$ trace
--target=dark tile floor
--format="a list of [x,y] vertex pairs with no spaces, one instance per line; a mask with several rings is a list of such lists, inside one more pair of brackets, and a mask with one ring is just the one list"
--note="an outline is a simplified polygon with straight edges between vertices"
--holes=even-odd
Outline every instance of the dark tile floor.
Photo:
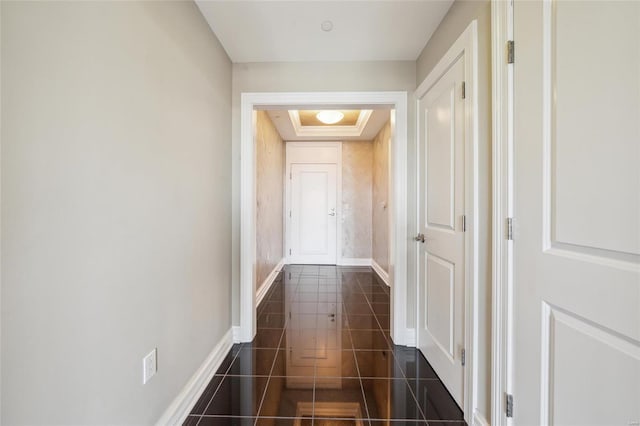
[[257,333],[252,343],[234,345],[184,425],[284,425],[345,426],[420,425],[464,425],[463,414],[420,352],[415,349],[394,345],[390,338],[390,300],[388,287],[380,281],[370,268],[364,268],[306,265],[288,265],[282,272],[258,308]]

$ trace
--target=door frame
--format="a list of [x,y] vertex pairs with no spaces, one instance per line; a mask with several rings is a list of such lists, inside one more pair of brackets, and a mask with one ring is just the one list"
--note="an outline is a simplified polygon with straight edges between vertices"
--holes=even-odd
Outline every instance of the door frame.
[[396,344],[406,345],[408,336],[406,316],[407,294],[407,150],[408,118],[408,93],[400,91],[374,91],[364,92],[241,92],[240,115],[240,205],[241,209],[240,228],[240,325],[237,330],[236,341],[250,342],[256,334],[256,292],[255,285],[256,232],[255,183],[256,161],[254,137],[256,121],[255,108],[269,109],[267,108],[285,109],[290,107],[313,109],[318,106],[340,109],[359,108],[366,105],[391,108],[392,142],[390,164],[390,179],[393,183],[390,187],[392,206],[389,217],[390,247],[390,260],[389,273],[391,281],[391,337]]
[[[286,142],[285,153],[285,216],[287,211],[291,211],[291,178],[287,179],[286,174],[291,172],[291,165],[297,163],[292,163],[289,154],[289,147],[302,148],[312,147],[321,148],[325,147],[337,149],[335,166],[336,164],[336,215],[337,219],[336,230],[336,264],[340,264],[342,244],[342,179],[342,141],[312,142],[293,142]],[[287,251],[287,247],[291,247],[291,221],[285,217],[285,227],[284,225],[285,235],[285,251],[284,256],[286,264],[290,264],[290,256]],[[306,164],[329,164],[310,161]]]
[[513,241],[507,239],[507,219],[513,217],[514,192],[513,157],[514,148],[513,127],[514,110],[513,105],[513,64],[509,64],[506,49],[508,41],[513,40],[513,3],[501,0],[492,0],[491,6],[492,58],[492,197],[493,201],[492,226],[492,329],[491,420],[493,425],[512,425],[512,418],[506,416],[506,395],[511,395],[513,387],[513,284]]
[[[477,43],[477,21],[473,20],[452,45],[416,90],[416,120],[417,126],[416,141],[416,170],[419,176],[421,154],[419,139],[420,131],[420,112],[417,101],[429,91],[460,57],[464,57],[465,73],[465,92],[466,97],[465,114],[465,211],[467,218],[467,229],[465,233],[465,283],[464,287],[465,301],[464,325],[466,360],[464,374],[463,409],[466,422],[471,424],[477,410],[478,381],[476,367],[478,363],[477,351],[478,341],[478,304],[477,300],[479,268],[478,253],[479,216],[478,207],[478,129],[477,114],[478,110],[477,89],[478,73]],[[416,291],[416,347],[420,347],[419,336],[420,317],[419,302],[421,295],[420,286],[417,282]],[[416,187],[416,200],[419,200],[422,182],[418,181]],[[416,202],[416,225],[419,226],[419,217],[420,205]],[[416,254],[416,278],[418,275],[420,250]]]

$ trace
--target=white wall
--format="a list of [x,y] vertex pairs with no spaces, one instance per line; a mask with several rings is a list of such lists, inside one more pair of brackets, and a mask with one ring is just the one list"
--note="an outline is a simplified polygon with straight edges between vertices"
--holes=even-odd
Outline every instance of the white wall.
[[[155,422],[231,325],[230,299],[231,193],[231,63],[194,4],[185,2],[2,2],[1,228],[2,236],[2,424],[147,424]],[[142,357],[157,346],[159,373],[142,386]]]
[[463,1],[456,0],[417,60],[417,84],[420,84],[473,19],[477,19],[478,27],[478,83],[479,171],[479,290],[478,298],[479,316],[478,328],[479,332],[478,364],[476,367],[479,375],[479,396],[478,405],[480,413],[490,421],[491,403],[491,283],[491,207],[492,203],[491,184],[491,15],[490,0]]
[[[413,92],[416,88],[415,61],[386,62],[331,62],[313,63],[309,62],[291,63],[233,63],[233,93],[232,97],[233,111],[232,117],[233,151],[232,156],[233,178],[232,205],[233,219],[232,255],[233,325],[239,325],[240,249],[240,93],[245,92],[302,92],[325,91],[409,91],[408,112],[409,119],[408,152],[408,159],[415,153],[414,120],[414,101]],[[413,321],[414,311],[413,306],[408,306],[407,317]],[[414,172],[411,160],[407,172],[409,177]],[[409,206],[408,211],[410,215],[416,208]],[[412,300],[411,288],[407,300]],[[409,194],[413,191],[410,185]]]

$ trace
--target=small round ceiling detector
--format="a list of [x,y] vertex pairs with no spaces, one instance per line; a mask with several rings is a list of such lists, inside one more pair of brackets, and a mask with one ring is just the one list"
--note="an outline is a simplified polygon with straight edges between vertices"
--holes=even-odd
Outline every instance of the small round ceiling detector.
[[328,32],[332,31],[333,27],[333,25],[332,21],[328,20],[326,20],[321,23],[321,29],[326,32]]

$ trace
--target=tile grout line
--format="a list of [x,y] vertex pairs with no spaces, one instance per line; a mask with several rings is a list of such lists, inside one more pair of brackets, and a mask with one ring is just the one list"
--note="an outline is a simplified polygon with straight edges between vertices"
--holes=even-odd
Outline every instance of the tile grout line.
[[[265,388],[262,395],[258,409],[256,413],[256,420],[254,424],[256,424],[259,418],[260,411],[264,402],[265,397],[271,380],[273,371],[278,355],[280,348],[282,344],[283,337],[286,329],[283,329],[279,340],[278,345],[275,351],[275,354],[269,374],[267,377],[267,381],[265,385]],[[263,377],[265,376],[260,376]]]
[[[390,330],[384,330],[381,324],[381,316],[373,308],[375,304],[377,308],[385,304],[389,307],[389,302],[374,302],[373,297],[380,297],[384,300],[390,298],[389,294],[376,292],[377,288],[370,287],[366,292],[363,282],[364,277],[357,273],[353,275],[354,280],[344,287],[338,285],[342,280],[328,275],[323,275],[324,270],[313,273],[305,273],[301,271],[294,274],[298,282],[293,287],[293,298],[286,297],[288,291],[284,291],[284,297],[279,300],[273,300],[265,298],[266,302],[280,303],[280,300],[284,300],[284,308],[288,302],[295,302],[301,294],[307,293],[311,301],[313,292],[304,292],[300,290],[308,290],[308,286],[301,286],[300,281],[305,277],[315,281],[315,309],[316,318],[308,331],[314,330],[315,334],[313,344],[314,352],[320,349],[318,340],[321,312],[320,306],[327,303],[332,304],[334,300],[326,296],[332,293],[329,288],[321,287],[321,283],[325,281],[336,286],[334,292],[340,296],[345,289],[354,294],[361,293],[367,303],[355,302],[359,305],[367,304],[369,310],[369,314],[353,314],[348,311],[344,298],[336,297],[335,301],[337,309],[344,313],[345,320],[339,332],[347,331],[346,335],[351,341],[351,347],[345,350],[343,345],[336,353],[341,358],[341,354],[349,353],[353,358],[356,368],[355,377],[340,375],[339,379],[358,379],[365,409],[366,419],[365,424],[373,425],[373,421],[396,421],[416,424],[431,425],[434,421],[456,425],[465,425],[464,421],[456,420],[427,420],[425,413],[417,398],[418,387],[415,392],[410,384],[415,382],[416,386],[423,381],[442,381],[437,378],[430,377],[420,378],[416,370],[416,377],[409,378],[401,363],[399,356],[405,354],[397,351],[397,347],[393,342],[390,336]],[[358,360],[356,355],[376,352],[388,352],[393,359],[393,368],[399,370],[397,375],[393,370],[387,372],[384,378],[394,383],[397,379],[398,385],[402,383],[408,387],[421,419],[393,419],[391,415],[386,419],[372,419],[364,383],[364,379],[375,381],[383,378],[372,374],[368,377],[363,377]],[[269,386],[273,385],[276,377],[284,379],[297,376],[288,376],[286,370],[281,375],[276,375],[275,366],[281,349],[286,357],[288,351],[285,346],[287,329],[292,326],[292,319],[288,315],[287,310],[283,309],[284,313],[284,319],[279,339],[268,375],[241,374],[234,375],[230,374],[232,367],[237,360],[241,351],[248,350],[264,349],[262,353],[271,348],[249,348],[250,342],[241,343],[237,351],[233,356],[229,365],[221,375],[222,379],[213,393],[202,414],[187,415],[197,419],[196,425],[203,425],[203,418],[217,417],[242,418],[240,417],[252,418],[252,416],[218,415],[207,415],[206,412],[211,405],[213,400],[220,390],[222,382],[232,376],[249,377],[267,377],[266,383],[260,399],[257,412],[253,424],[257,425],[260,419],[264,418],[287,419],[301,418],[295,415],[289,416],[260,416],[262,408],[266,407],[265,402]],[[355,348],[353,337],[354,332],[362,333],[367,332],[372,333],[379,332],[383,333],[386,349],[374,349],[375,344],[371,341],[371,349],[365,348]],[[320,381],[320,365],[318,357],[314,355],[311,422],[313,426],[316,418],[316,400],[319,396],[316,391]],[[376,325],[371,324],[368,328],[352,328],[351,317],[358,316],[375,318]],[[285,289],[285,271],[283,270],[282,280],[279,284]],[[259,330],[273,330],[280,329],[279,327],[266,327]],[[276,293],[277,286],[269,292],[269,297]],[[279,314],[276,312],[268,313],[263,310],[262,314]],[[381,286],[375,280],[371,285]],[[356,311],[360,310],[360,306],[356,306]],[[261,352],[256,350],[254,356]],[[386,317],[391,318],[388,311]],[[370,358],[366,356],[363,361]],[[362,324],[367,325],[367,320]],[[409,351],[405,355],[410,356]],[[308,377],[303,375],[298,377]],[[330,375],[326,377],[334,378]]]
[[[241,349],[246,345],[241,342],[240,347],[234,356],[221,379],[217,386],[215,391],[213,393],[211,398],[205,407],[202,414],[200,415],[196,426],[198,426],[200,423],[210,405],[217,393],[220,388],[221,384],[223,383],[227,376],[229,370],[235,361],[239,354]],[[213,375],[212,380],[217,375]]]
[[[425,422],[427,422],[427,418],[412,388],[409,383],[409,379],[406,374],[404,370],[394,354],[393,355],[394,361],[402,374],[405,384],[408,387],[411,394],[413,398],[416,403],[416,405]],[[417,376],[416,379],[420,379]],[[415,347],[414,350],[416,350]]]
[[[316,391],[317,376],[318,366],[318,361],[316,356],[314,362],[313,388],[312,389],[312,405],[311,426],[314,426],[315,420],[315,413]],[[318,297],[320,293],[320,276],[318,276],[317,290],[316,297],[316,308],[315,331],[314,346],[314,350],[317,350],[318,322],[318,317],[319,313],[318,304]]]
[[[269,384],[271,383],[271,378],[273,374],[273,368],[275,367],[279,352],[282,346],[282,342],[284,338],[284,335],[287,329],[288,323],[287,315],[285,313],[285,323],[283,324],[282,333],[280,336],[280,340],[278,340],[278,344],[276,348],[276,353],[271,364],[271,368],[269,371],[269,375],[262,394],[262,398],[260,400],[260,404],[256,413],[256,418],[253,424],[256,426],[260,417],[260,410],[262,410],[262,404],[264,404],[264,399],[266,395],[269,388]],[[297,292],[297,286],[300,285],[300,278],[298,275],[298,283],[296,286],[296,290],[294,294]],[[285,357],[286,355],[286,347],[285,350]]]
[[[359,365],[355,352],[353,340],[351,333],[350,323],[347,323],[347,329],[349,333],[349,336],[351,340],[351,348],[352,348],[351,352],[355,364],[359,382],[360,384],[360,388],[365,408],[367,419],[369,426],[371,426],[371,420],[366,395],[364,390],[364,386],[362,381],[362,377],[360,372]],[[359,282],[356,275],[356,281],[359,285]]]
[[[389,340],[387,340],[386,336],[384,336],[384,330],[383,330],[378,318],[378,315],[373,308],[372,303],[369,299],[369,295],[365,292],[358,277],[356,277],[356,280],[362,291],[372,312],[378,326],[382,332],[384,337],[387,342],[388,346],[390,344]],[[387,295],[385,296],[389,298],[389,301],[387,304],[391,305],[390,304],[390,297],[391,296]],[[390,317],[390,311],[388,316]]]
[[356,280],[361,289],[364,294],[378,326],[383,335],[387,344],[390,348],[390,356],[392,356],[394,360],[394,363],[398,364],[398,366],[403,376],[400,380],[403,380],[405,385],[409,388],[409,390],[424,421],[427,422],[426,417],[411,387],[404,371],[400,366],[395,356],[391,347],[392,341],[387,340],[381,325],[378,319],[378,315],[373,308],[372,303],[369,299],[369,295],[365,292],[359,279],[356,275]]

